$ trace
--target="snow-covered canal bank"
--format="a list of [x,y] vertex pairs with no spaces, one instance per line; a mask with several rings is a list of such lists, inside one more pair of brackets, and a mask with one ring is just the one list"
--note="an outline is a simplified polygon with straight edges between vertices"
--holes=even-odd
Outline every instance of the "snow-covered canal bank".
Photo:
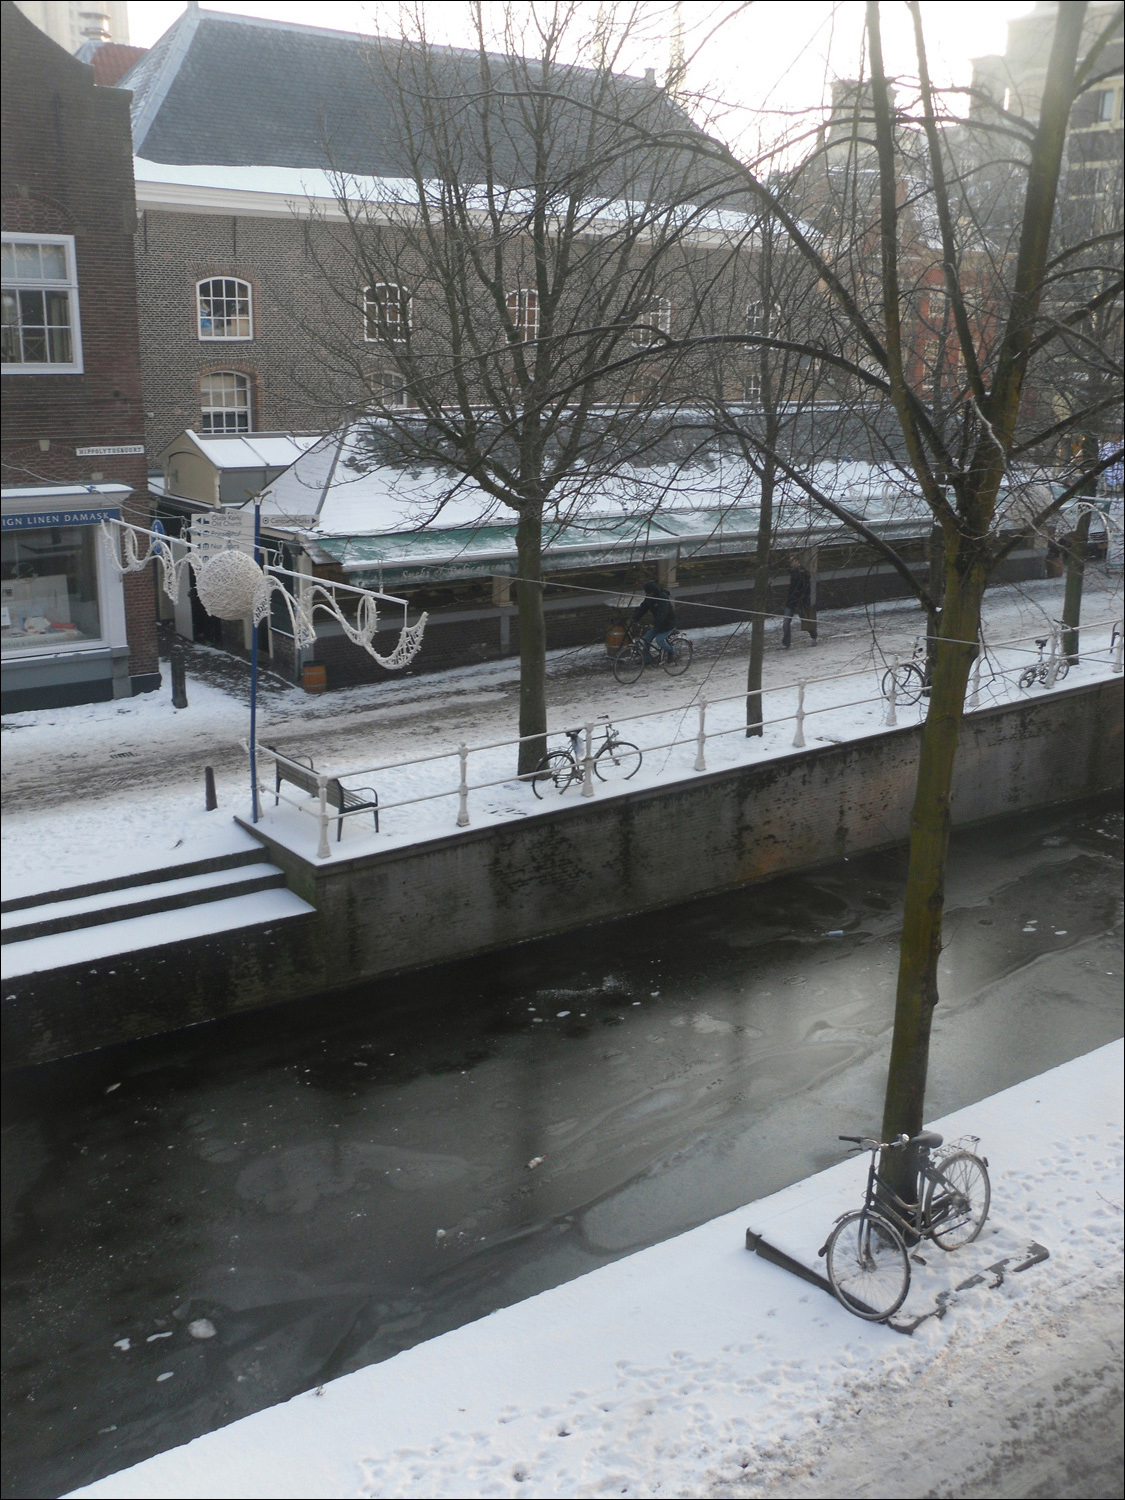
[[[650,1250],[251,1418],[81,1492],[110,1497],[422,1497],[909,1496],[1107,1496],[1120,1494],[1122,1049],[1118,1042],[934,1122],[947,1138],[979,1134],[995,1174],[992,1210],[979,1241],[947,1256],[928,1244],[915,1265],[911,1298],[922,1309],[952,1283],[977,1277],[908,1340],[887,1328],[859,1323],[826,1295],[741,1249],[744,1225],[781,1226],[811,1259],[833,1216],[856,1205],[863,1165],[850,1160]],[[1018,1248],[1034,1237],[1051,1256],[1028,1269]]]
[[[219,1025],[26,1075],[8,1088],[6,1157],[17,1178],[9,1197],[6,1493],[60,1493],[684,1231],[817,1171],[836,1159],[836,1133],[879,1119],[903,860],[893,852],[555,940],[365,988],[326,1025],[309,1006]],[[943,981],[931,1079],[930,1114],[944,1114],[1121,1035],[1119,912],[1121,818],[1111,801],[998,823],[955,839]]]

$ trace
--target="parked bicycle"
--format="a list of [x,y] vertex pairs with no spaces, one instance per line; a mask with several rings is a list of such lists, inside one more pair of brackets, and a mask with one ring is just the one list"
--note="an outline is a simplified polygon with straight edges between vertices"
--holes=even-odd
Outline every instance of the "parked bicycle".
[[671,650],[650,646],[651,660],[646,662],[645,647],[641,634],[628,626],[627,639],[614,656],[613,669],[616,680],[623,685],[631,685],[638,681],[647,665],[660,664],[669,676],[679,676],[686,672],[691,664],[693,653],[692,641],[681,631],[671,631],[667,638]]
[[1050,653],[1045,653],[1049,638],[1036,638],[1038,650],[1038,660],[1024,669],[1018,679],[1020,689],[1027,689],[1039,682],[1046,686],[1062,680],[1067,674],[1070,664],[1068,659],[1063,653],[1056,653],[1053,641]]
[[[899,1309],[909,1292],[912,1262],[907,1247],[927,1238],[943,1250],[959,1249],[977,1238],[988,1216],[991,1191],[986,1159],[957,1142],[935,1158],[944,1138],[936,1132],[924,1131],[912,1138],[903,1135],[889,1144],[862,1137],[840,1136],[840,1140],[852,1142],[854,1151],[872,1153],[863,1208],[841,1215],[819,1254],[825,1258],[828,1279],[839,1302],[852,1313],[869,1321],[885,1321]],[[880,1152],[903,1149],[914,1154],[912,1180],[914,1202],[901,1198],[879,1171]],[[979,1144],[977,1138],[968,1138],[973,1148]]]
[[928,688],[926,672],[927,642],[923,635],[915,639],[912,660],[905,662],[898,662],[884,673],[881,683],[881,690],[884,698],[890,698],[893,683],[896,703],[900,705],[910,705],[918,703]]
[[[553,792],[562,795],[573,785],[582,783],[584,776],[585,747],[581,743],[586,732],[582,729],[565,730],[570,748],[550,752],[542,759],[532,776],[531,783],[536,796],[542,798]],[[602,740],[592,755],[593,771],[599,780],[608,780],[611,775],[618,774],[624,779],[631,779],[641,767],[642,753],[636,745],[621,739],[606,715],[600,715],[604,731]]]

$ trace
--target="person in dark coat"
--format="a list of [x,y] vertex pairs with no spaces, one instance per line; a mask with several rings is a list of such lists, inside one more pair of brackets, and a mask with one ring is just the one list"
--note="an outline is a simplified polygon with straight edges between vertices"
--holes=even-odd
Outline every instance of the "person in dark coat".
[[675,612],[670,593],[653,579],[644,584],[645,597],[631,616],[632,623],[640,623],[646,615],[651,615],[652,623],[642,637],[646,665],[653,662],[651,648],[654,644],[660,651],[667,651],[670,659],[674,659],[674,651],[668,638],[670,632],[675,629]]
[[789,586],[785,602],[782,641],[783,648],[789,649],[791,645],[791,627],[794,616],[802,619],[811,639],[811,644],[817,644],[817,627],[811,611],[811,579],[808,570],[802,565],[800,557],[795,554],[789,557],[790,573]]

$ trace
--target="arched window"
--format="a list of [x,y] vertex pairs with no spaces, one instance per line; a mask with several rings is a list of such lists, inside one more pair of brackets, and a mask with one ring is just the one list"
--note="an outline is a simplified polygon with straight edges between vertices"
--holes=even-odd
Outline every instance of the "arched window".
[[522,342],[534,341],[538,336],[539,319],[538,294],[534,289],[522,288],[508,294],[506,300],[508,314],[514,324],[518,339]]
[[657,296],[648,299],[642,305],[634,320],[631,332],[632,343],[641,347],[650,347],[661,342],[661,335],[670,335],[671,319],[671,304],[666,298]]
[[211,278],[197,283],[198,338],[203,341],[224,340],[249,340],[253,338],[252,294],[249,282],[233,278]]
[[205,433],[238,433],[251,431],[250,380],[246,375],[231,371],[218,371],[203,375],[201,382],[201,431]]
[[405,288],[393,283],[380,283],[364,288],[364,336],[367,341],[398,343],[406,341],[411,324],[411,299]]

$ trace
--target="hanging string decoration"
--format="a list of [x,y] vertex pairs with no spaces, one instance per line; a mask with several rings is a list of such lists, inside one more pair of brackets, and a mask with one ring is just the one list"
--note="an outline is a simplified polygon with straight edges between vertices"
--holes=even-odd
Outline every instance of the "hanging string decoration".
[[[387,670],[399,670],[411,663],[420,650],[428,617],[424,612],[414,625],[408,624],[406,602],[378,592],[344,585],[326,585],[272,565],[263,568],[244,552],[203,550],[193,543],[176,538],[175,547],[183,554],[176,558],[172,543],[161,533],[103,518],[100,530],[108,559],[120,574],[137,572],[153,562],[161,569],[163,591],[174,601],[180,597],[184,569],[191,567],[199,600],[209,615],[222,620],[250,619],[256,627],[268,617],[275,600],[287,611],[296,647],[307,648],[318,640],[314,617],[317,612],[336,620],[346,637]],[[393,649],[385,656],[376,649],[374,639],[380,628],[378,600],[402,606],[403,622]],[[354,617],[340,605],[337,590],[356,598]],[[286,580],[297,583],[295,593]]]

